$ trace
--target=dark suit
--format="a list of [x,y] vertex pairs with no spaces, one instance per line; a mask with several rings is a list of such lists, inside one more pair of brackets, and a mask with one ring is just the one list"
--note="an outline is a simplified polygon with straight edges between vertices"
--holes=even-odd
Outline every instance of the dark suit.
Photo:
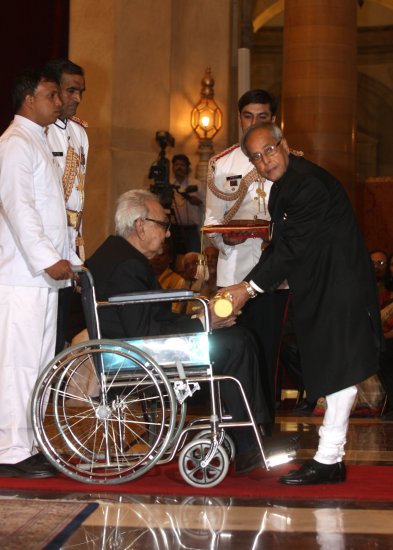
[[286,278],[293,296],[294,326],[299,347],[306,391],[310,400],[353,386],[375,373],[378,369],[378,353],[381,340],[380,321],[375,283],[375,276],[363,239],[357,226],[350,202],[341,184],[332,176],[320,167],[302,158],[290,155],[288,168],[283,177],[274,184],[270,192],[269,209],[271,216],[271,243],[262,255],[260,260],[247,277],[267,292],[275,289]]
[[[97,299],[106,300],[111,296],[123,293],[159,289],[160,287],[155,274],[146,257],[120,236],[111,236],[104,242],[86,263],[93,276]],[[241,327],[231,327],[215,331],[209,338],[211,359],[214,364],[214,372],[218,374],[226,374],[236,377],[242,384],[257,422],[266,424],[270,420],[260,388],[258,361],[254,340],[249,332]],[[154,304],[145,303],[136,305],[113,307],[100,309],[100,323],[103,336],[109,338],[132,338],[155,335],[203,331],[201,321],[171,312],[171,304],[160,303]],[[246,419],[244,408],[232,383],[224,383],[222,387],[222,394],[225,405],[236,421]]]

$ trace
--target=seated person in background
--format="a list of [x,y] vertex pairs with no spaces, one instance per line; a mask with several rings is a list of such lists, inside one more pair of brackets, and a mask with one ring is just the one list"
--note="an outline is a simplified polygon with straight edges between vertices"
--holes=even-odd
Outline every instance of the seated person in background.
[[[184,278],[174,271],[172,270],[171,266],[173,262],[173,256],[170,242],[166,239],[163,244],[163,248],[162,253],[154,256],[150,261],[151,266],[152,266],[162,289],[186,289],[188,286]],[[176,313],[181,313],[184,309],[184,302],[174,302],[172,305],[172,311]]]
[[203,282],[208,279],[208,274],[204,264],[205,258],[200,254],[196,252],[189,252],[184,255],[183,260],[183,276],[187,284],[187,288],[199,292],[202,286]]
[[[207,282],[209,276],[205,258],[203,255],[196,252],[187,252],[183,258],[183,267],[184,265],[183,275],[186,282],[187,288],[199,294],[205,282]],[[195,302],[187,302],[186,313],[190,315],[198,312],[202,309],[199,304]]]
[[379,293],[381,312],[381,320],[385,344],[385,348],[380,355],[380,369],[379,376],[386,392],[389,410],[382,416],[382,420],[393,420],[393,255],[388,256],[382,252],[372,252],[370,255],[373,262],[376,274]]
[[[159,289],[160,285],[148,260],[162,252],[164,240],[170,236],[170,225],[165,211],[156,196],[146,190],[132,190],[121,195],[118,200],[115,215],[116,235],[110,236],[86,262],[93,276],[97,300],[107,300],[110,296],[126,293]],[[210,336],[210,355],[215,373],[231,375],[240,381],[246,394],[257,423],[262,425],[270,421],[261,390],[259,375],[259,365],[257,351],[252,335],[242,327],[233,326],[236,320],[233,316],[223,320],[212,316],[212,325],[215,330]],[[202,323],[199,319],[173,313],[169,303],[146,303],[121,307],[101,308],[99,312],[102,335],[107,338],[131,338],[156,335],[203,331]],[[238,450],[235,466],[238,473],[245,473],[261,465],[261,455],[251,428],[233,430]],[[236,421],[245,420],[247,416],[243,403],[237,390],[232,383],[222,383],[221,393],[226,409]]]
[[387,300],[389,300],[393,299],[393,254],[390,254],[387,259],[387,265],[385,273],[385,288],[388,293]]
[[211,245],[205,248],[203,252],[205,257],[208,270],[208,280],[203,282],[202,286],[200,291],[202,295],[209,299],[213,298],[217,292],[217,265],[219,250]]
[[390,293],[387,289],[386,284],[387,275],[388,271],[387,265],[387,252],[380,250],[374,250],[370,252],[370,258],[374,266],[377,284],[379,303],[382,308],[383,303],[390,298]]

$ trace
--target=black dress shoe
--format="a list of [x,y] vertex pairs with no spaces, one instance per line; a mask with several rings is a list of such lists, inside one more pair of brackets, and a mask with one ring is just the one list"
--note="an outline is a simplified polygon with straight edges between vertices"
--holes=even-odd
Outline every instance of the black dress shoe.
[[344,462],[340,462],[330,465],[323,464],[312,459],[303,464],[300,469],[291,471],[286,475],[280,478],[279,481],[284,484],[293,485],[324,484],[336,483],[345,481],[346,477],[346,470]]
[[248,473],[257,468],[264,468],[265,466],[259,448],[257,448],[246,452],[238,454],[235,458],[235,472],[240,475]]
[[32,478],[43,478],[52,477],[60,473],[50,464],[42,453],[38,453],[24,460],[14,464],[0,464],[0,477],[9,477]]
[[316,401],[312,402],[310,402],[305,399],[304,399],[298,403],[292,410],[293,413],[301,414],[306,415],[311,415],[315,408],[317,403]]

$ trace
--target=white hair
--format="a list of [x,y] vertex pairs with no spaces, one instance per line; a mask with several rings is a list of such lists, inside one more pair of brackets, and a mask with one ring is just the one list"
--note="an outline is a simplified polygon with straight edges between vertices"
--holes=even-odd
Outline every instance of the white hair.
[[115,234],[127,239],[134,229],[134,224],[137,219],[147,217],[148,215],[148,208],[145,203],[148,201],[154,201],[159,202],[158,197],[149,191],[142,189],[135,189],[126,192],[119,196],[116,203],[115,220]]
[[241,141],[241,149],[244,154],[249,158],[249,153],[247,147],[247,142],[249,138],[253,133],[259,129],[264,129],[268,130],[273,137],[278,141],[282,139],[282,131],[278,126],[273,123],[269,122],[260,122],[247,128],[244,133],[243,137]]

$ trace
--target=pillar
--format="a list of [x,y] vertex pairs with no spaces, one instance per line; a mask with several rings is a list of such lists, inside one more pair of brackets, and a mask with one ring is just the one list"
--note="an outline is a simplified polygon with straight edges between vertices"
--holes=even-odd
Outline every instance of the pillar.
[[339,179],[346,188],[351,198],[354,199],[355,172],[355,131],[357,72],[356,60],[357,48],[357,35],[356,4],[355,0],[290,0],[285,3],[283,60],[282,120],[284,133],[291,148],[303,150],[306,157],[324,167]]

